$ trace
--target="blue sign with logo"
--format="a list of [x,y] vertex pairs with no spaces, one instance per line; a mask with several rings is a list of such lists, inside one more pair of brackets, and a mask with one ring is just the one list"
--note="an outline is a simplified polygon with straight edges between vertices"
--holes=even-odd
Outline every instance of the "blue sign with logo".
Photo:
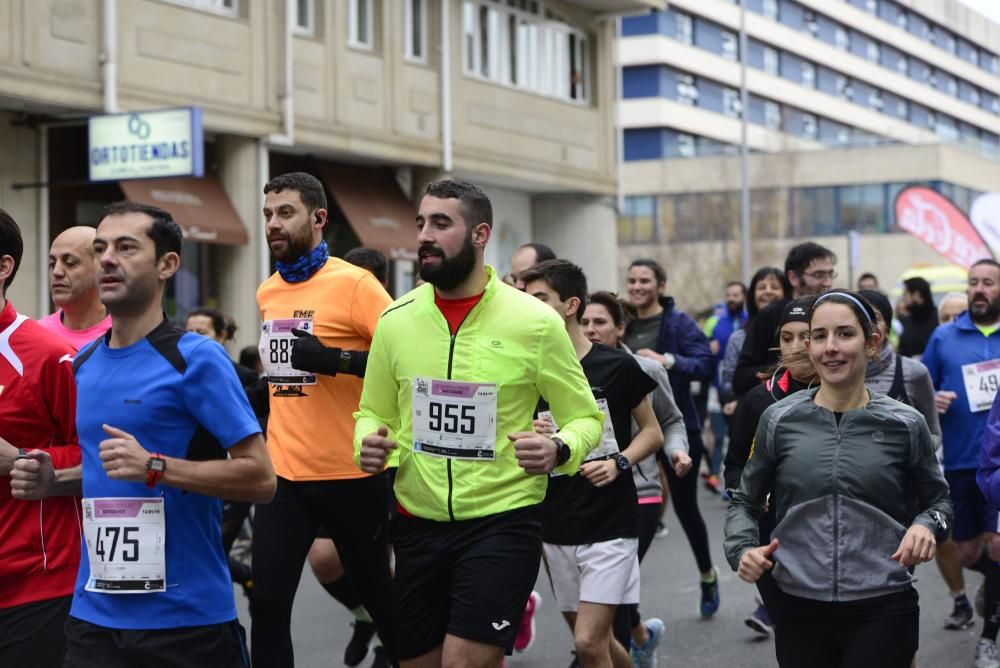
[[94,116],[88,120],[88,150],[89,176],[91,181],[125,180],[179,176],[204,176],[203,130],[201,108],[189,107]]

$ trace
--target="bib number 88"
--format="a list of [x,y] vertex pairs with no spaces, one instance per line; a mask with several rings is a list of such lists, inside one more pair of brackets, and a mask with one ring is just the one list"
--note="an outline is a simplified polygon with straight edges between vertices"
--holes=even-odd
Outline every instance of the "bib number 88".
[[280,338],[276,339],[270,339],[269,344],[269,355],[271,364],[288,364],[293,340],[286,338]]
[[104,563],[115,561],[117,555],[123,562],[135,562],[139,560],[138,549],[139,540],[133,536],[139,532],[139,527],[98,526],[97,533],[96,553]]
[[467,435],[475,435],[475,407],[470,405],[459,406],[452,404],[444,404],[432,401],[429,405],[429,430],[454,434],[459,433]]

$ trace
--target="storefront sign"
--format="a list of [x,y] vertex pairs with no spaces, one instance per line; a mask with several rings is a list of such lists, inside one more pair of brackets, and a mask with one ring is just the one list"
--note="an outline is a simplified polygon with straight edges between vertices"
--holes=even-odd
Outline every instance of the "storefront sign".
[[948,260],[967,269],[979,259],[993,258],[992,253],[967,218],[954,204],[931,188],[920,186],[912,186],[901,191],[895,201],[896,224],[899,229],[917,237]]
[[88,152],[90,181],[124,180],[176,176],[202,176],[204,172],[202,122],[200,108],[192,107],[96,116],[90,117]]
[[973,202],[970,209],[970,220],[973,226],[981,236],[995,256],[1000,255],[1000,192],[980,194]]

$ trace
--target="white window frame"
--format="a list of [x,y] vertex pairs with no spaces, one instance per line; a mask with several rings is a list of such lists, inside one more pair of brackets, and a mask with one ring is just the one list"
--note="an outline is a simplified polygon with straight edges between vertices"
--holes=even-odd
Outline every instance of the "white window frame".
[[[373,0],[348,0],[348,24],[349,30],[348,39],[348,43],[351,47],[370,51],[374,49],[374,31]],[[368,34],[364,36],[360,35],[358,29],[358,9],[363,4],[365,8],[365,15],[367,18],[367,24],[366,29]]]
[[870,107],[880,112],[884,111],[884,102],[881,89],[873,88],[870,92],[868,98],[868,103]]
[[678,74],[675,86],[677,95],[677,102],[690,106],[697,106],[699,93],[696,80],[691,74]]
[[819,135],[819,130],[818,119],[814,114],[804,113],[802,116],[802,124],[803,136],[804,136],[810,139],[817,139]]
[[721,52],[722,57],[732,62],[739,62],[739,44],[737,35],[727,30],[722,30],[720,34]]
[[300,0],[294,0],[296,20],[293,26],[293,33],[300,36],[311,37],[315,34],[316,17],[315,6],[315,0],[305,0],[306,4],[306,25],[302,26],[302,17],[299,13],[299,4]]
[[[816,89],[817,85],[817,76],[816,65],[810,61],[802,60],[800,67],[800,82],[805,86],[809,88]],[[806,75],[807,71],[809,74],[808,78]]]
[[723,108],[722,112],[724,116],[731,118],[740,118],[742,114],[742,104],[739,89],[724,88],[722,92],[722,103]]
[[239,17],[239,0],[166,0],[171,3],[225,16],[232,17]]
[[781,130],[782,118],[781,107],[779,103],[768,100],[764,102],[764,121],[765,127],[776,130]]
[[677,151],[679,156],[685,158],[692,158],[697,156],[697,145],[695,137],[692,134],[680,133],[677,136]]
[[[407,61],[420,64],[428,64],[428,21],[427,17],[428,5],[428,0],[404,0],[404,22],[405,36],[404,57]],[[414,2],[419,2],[421,7],[419,19],[419,25],[414,26],[413,10]],[[419,33],[422,53],[415,53],[415,47],[413,37],[415,31]]]

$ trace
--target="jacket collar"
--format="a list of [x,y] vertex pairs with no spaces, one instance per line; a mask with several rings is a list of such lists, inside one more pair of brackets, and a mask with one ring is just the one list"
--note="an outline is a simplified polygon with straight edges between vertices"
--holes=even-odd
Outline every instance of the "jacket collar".
[[[485,287],[480,303],[487,301],[502,287],[510,287],[502,283],[497,276],[495,269],[489,265],[484,265],[488,276],[488,281]],[[417,290],[424,290],[419,297],[425,306],[435,307],[435,291],[433,285],[426,283]]]
[[675,307],[675,301],[673,297],[669,296],[659,296],[658,301],[665,313],[673,311]]
[[953,321],[956,328],[967,331],[979,331],[974,322],[972,321],[970,313],[967,311],[960,315]]
[[4,307],[0,312],[0,330],[4,329],[14,321],[18,314],[11,301],[8,298]]

